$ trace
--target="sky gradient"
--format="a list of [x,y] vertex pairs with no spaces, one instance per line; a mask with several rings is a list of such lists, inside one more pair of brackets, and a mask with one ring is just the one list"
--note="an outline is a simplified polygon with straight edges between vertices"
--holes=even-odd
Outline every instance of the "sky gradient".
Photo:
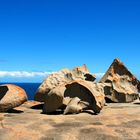
[[[66,0],[0,0],[0,67],[0,71],[5,72],[11,72],[15,71],[22,72],[50,72],[57,71],[65,67],[72,68],[78,65],[87,64],[91,72],[96,73],[105,73],[114,58],[118,58],[125,63],[128,68],[136,75],[140,78],[140,6],[140,0]],[[1,73],[0,77],[0,81],[20,80],[10,76],[3,76]],[[27,77],[19,79],[25,81],[41,81],[42,79],[37,76],[37,78],[29,77],[27,80]]]

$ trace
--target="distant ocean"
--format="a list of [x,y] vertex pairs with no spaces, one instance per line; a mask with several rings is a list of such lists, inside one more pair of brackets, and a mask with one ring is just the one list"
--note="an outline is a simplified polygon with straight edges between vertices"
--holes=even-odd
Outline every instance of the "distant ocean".
[[28,100],[33,100],[34,99],[34,95],[36,92],[41,83],[0,83],[0,85],[3,84],[14,84],[21,87],[22,88],[26,91],[28,98]]

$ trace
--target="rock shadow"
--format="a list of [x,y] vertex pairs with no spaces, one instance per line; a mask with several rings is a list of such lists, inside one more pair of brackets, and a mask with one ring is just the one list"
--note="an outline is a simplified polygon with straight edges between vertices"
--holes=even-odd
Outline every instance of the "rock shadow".
[[86,113],[92,115],[98,115],[98,113],[93,112],[89,110],[85,110],[80,113]]
[[85,87],[83,85],[79,85],[81,84],[75,82],[75,83],[70,84],[66,85],[66,90],[64,94],[64,97],[68,97],[72,98],[77,97],[83,101],[86,101],[90,103],[96,103],[95,99],[91,92]]
[[41,104],[35,105],[29,108],[33,109],[38,110],[44,109],[43,108],[44,104],[43,103]]
[[41,114],[48,115],[61,115],[65,112],[63,110],[59,109],[53,112],[47,113],[41,112]]
[[8,90],[8,87],[6,86],[0,86],[0,100],[5,96]]
[[137,102],[135,103],[132,104],[139,105],[140,105],[140,102]]
[[16,114],[20,113],[23,113],[25,111],[14,109],[10,109],[6,112],[9,113],[16,113],[14,114],[18,113]]

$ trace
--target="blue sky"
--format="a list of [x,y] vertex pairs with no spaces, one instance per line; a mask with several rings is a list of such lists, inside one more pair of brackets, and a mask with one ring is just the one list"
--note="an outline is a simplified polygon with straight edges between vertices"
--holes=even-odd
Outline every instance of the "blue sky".
[[[24,71],[29,73],[34,72],[50,72],[57,71],[65,67],[72,68],[78,65],[87,64],[91,72],[96,73],[104,73],[112,62],[114,58],[120,58],[133,73],[140,77],[140,4],[140,0],[67,0],[0,0],[0,71],[5,72],[11,72],[16,71],[20,72]],[[18,78],[4,75],[1,74],[0,81],[41,81],[42,77],[35,75],[27,77]]]

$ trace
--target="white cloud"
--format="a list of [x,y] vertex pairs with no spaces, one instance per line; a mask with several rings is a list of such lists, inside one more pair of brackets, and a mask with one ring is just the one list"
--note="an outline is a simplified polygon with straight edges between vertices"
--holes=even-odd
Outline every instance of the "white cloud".
[[[42,80],[43,80],[49,75],[53,73],[56,73],[54,72],[36,72],[20,71],[0,71],[0,82],[42,82]],[[103,77],[104,73],[93,73],[96,75],[96,79],[99,80]]]
[[101,79],[105,73],[94,73],[97,79]]
[[[19,76],[19,78],[26,77],[24,78],[28,77],[26,78],[31,77],[45,77],[49,75],[50,74],[55,73],[53,72],[35,72],[21,71],[0,71],[0,77],[14,77],[18,78]],[[95,74],[97,78],[101,78],[105,73],[93,73]]]
[[28,78],[32,77],[30,78],[35,77],[45,77],[49,75],[50,74],[55,73],[53,72],[34,72],[20,71],[0,71],[0,77],[8,77],[23,78]]

